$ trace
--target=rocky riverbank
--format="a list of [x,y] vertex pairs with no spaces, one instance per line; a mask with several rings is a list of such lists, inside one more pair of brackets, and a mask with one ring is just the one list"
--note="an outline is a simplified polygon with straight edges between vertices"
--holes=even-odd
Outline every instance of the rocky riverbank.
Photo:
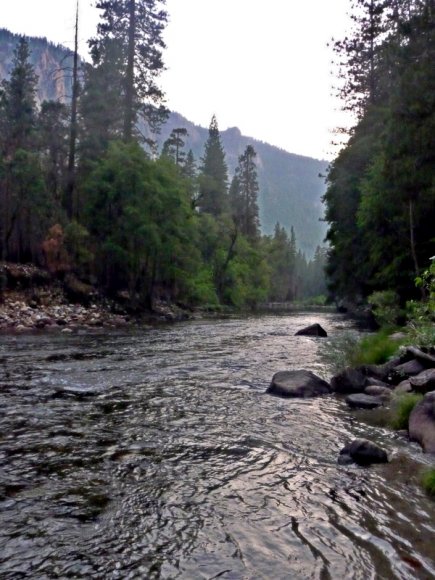
[[[285,398],[307,398],[331,393],[344,397],[349,407],[354,410],[384,408],[387,415],[394,416],[395,408],[400,405],[404,397],[411,396],[414,407],[409,409],[410,415],[406,417],[406,427],[410,440],[420,444],[424,452],[435,456],[435,349],[423,349],[413,346],[401,347],[398,355],[383,365],[364,365],[346,368],[327,383],[309,371],[282,371],[275,374],[266,393]],[[352,460],[353,455],[361,454],[365,463],[369,456],[377,463],[381,456],[383,461],[387,459],[387,454],[366,440],[358,440],[341,450],[345,460]],[[304,334],[305,329],[295,334]],[[341,455],[338,462],[343,463]]]
[[0,304],[0,333],[16,333],[45,331],[71,333],[83,329],[91,330],[115,328],[130,325],[159,322],[183,320],[191,315],[179,307],[161,302],[157,303],[152,312],[130,313],[122,303],[102,297],[95,288],[70,277],[64,281],[53,280],[47,272],[31,265],[3,264],[0,267],[0,275],[3,281],[2,300]]

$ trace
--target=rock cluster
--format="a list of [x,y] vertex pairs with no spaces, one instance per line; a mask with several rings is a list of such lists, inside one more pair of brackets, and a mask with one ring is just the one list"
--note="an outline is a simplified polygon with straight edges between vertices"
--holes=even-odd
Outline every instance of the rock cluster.
[[129,316],[112,313],[104,303],[97,304],[95,303],[85,307],[79,304],[63,303],[61,297],[54,294],[50,303],[38,304],[30,299],[30,303],[23,299],[23,296],[14,294],[8,296],[0,307],[0,331],[15,332],[23,332],[33,330],[53,330],[68,333],[80,328],[113,327],[124,325],[129,321]]

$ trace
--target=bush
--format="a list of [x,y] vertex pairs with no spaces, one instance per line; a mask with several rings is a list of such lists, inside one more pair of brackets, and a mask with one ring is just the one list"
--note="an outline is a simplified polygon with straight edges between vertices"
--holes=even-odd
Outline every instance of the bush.
[[426,296],[420,301],[411,301],[407,303],[408,331],[412,342],[422,347],[431,347],[435,346],[435,258],[432,258],[431,265],[420,277],[416,278],[416,286],[421,288]]
[[399,298],[398,294],[391,290],[384,291],[373,292],[368,298],[368,302],[372,307],[376,322],[378,323],[380,327],[392,327],[396,325],[401,314],[399,303]]
[[409,417],[412,411],[418,402],[422,400],[423,395],[409,393],[411,394],[405,394],[397,398],[394,403],[392,411],[391,424],[392,428],[397,430],[408,429]]
[[400,346],[405,340],[392,339],[389,335],[388,331],[384,330],[377,333],[368,335],[359,342],[357,347],[351,355],[350,360],[350,366],[357,366],[365,364],[382,364],[389,360],[398,350]]
[[423,487],[428,494],[435,497],[435,468],[430,468],[423,474],[422,479],[422,483]]

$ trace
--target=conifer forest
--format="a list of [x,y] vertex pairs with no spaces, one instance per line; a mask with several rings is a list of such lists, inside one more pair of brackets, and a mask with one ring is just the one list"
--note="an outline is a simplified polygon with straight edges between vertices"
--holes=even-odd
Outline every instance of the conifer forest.
[[211,119],[208,139],[198,160],[185,145],[187,129],[176,127],[160,149],[152,137],[168,116],[158,79],[164,67],[164,30],[169,18],[162,0],[102,1],[96,2],[101,16],[96,36],[89,41],[92,62],[80,61],[76,46],[73,56],[70,99],[36,102],[37,76],[29,60],[30,50],[26,38],[20,38],[15,48],[12,72],[2,81],[0,108],[0,237],[2,261],[32,263],[49,269],[52,275],[61,279],[67,272],[115,297],[119,292],[128,293],[131,308],[151,308],[156,298],[188,304],[251,307],[266,301],[291,301],[328,294],[329,299],[363,302],[375,291],[394,291],[402,302],[415,297],[414,279],[426,268],[434,252],[435,188],[434,100],[435,96],[433,1],[353,0],[353,29],[344,39],[333,41],[341,76],[338,87],[344,108],[352,112],[356,124],[346,131],[349,139],[329,168],[324,198],[328,231],[324,246],[308,257],[299,250],[295,233],[276,223],[274,235],[262,235],[259,217],[256,152],[250,144],[240,156],[236,169],[230,176],[216,118]]

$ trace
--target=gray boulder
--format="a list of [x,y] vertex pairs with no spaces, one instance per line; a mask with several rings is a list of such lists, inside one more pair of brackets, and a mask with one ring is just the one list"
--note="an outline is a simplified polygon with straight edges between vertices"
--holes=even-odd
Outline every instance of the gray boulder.
[[388,458],[387,453],[379,446],[365,439],[356,439],[348,444],[341,450],[338,459],[338,464],[343,465],[353,462],[364,466],[376,463],[388,463]]
[[295,333],[295,336],[301,335],[308,336],[326,337],[328,336],[326,331],[317,323],[315,323],[303,329],[302,329]]
[[409,393],[413,391],[411,384],[409,380],[405,380],[401,382],[394,388],[394,392],[393,390],[394,395],[401,395],[405,393]]
[[435,453],[435,390],[426,394],[422,400],[415,406],[410,415],[408,429],[410,439],[419,443],[420,443],[426,453]]
[[364,393],[371,396],[380,397],[384,399],[389,399],[391,395],[392,391],[390,388],[384,386],[376,385],[378,384],[374,384],[366,387]]
[[426,369],[425,365],[423,365],[421,361],[416,359],[411,360],[401,364],[397,366],[392,370],[391,377],[392,382],[396,384],[410,377],[418,375]]
[[288,398],[307,398],[319,396],[331,393],[331,388],[328,383],[310,371],[302,370],[294,371],[282,371],[278,372],[273,376],[272,381],[266,392],[272,395]]
[[414,391],[424,394],[434,390],[435,388],[435,368],[431,368],[426,370],[415,376],[410,378],[409,381]]
[[343,394],[362,393],[367,385],[367,377],[361,369],[349,367],[337,375],[334,376],[331,381],[331,388],[337,393]]
[[351,394],[346,397],[346,403],[352,408],[369,409],[373,409],[378,407],[383,404],[383,398],[379,396],[374,396],[361,393],[356,394]]

